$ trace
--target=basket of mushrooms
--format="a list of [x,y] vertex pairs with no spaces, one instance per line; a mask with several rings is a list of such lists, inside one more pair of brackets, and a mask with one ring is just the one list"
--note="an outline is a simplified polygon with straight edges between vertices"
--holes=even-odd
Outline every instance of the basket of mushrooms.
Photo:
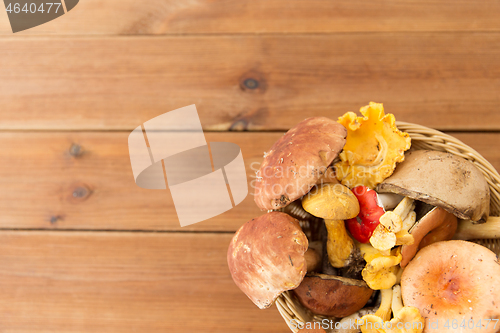
[[349,111],[336,121],[323,117],[308,118],[287,132],[265,154],[255,182],[255,203],[266,213],[247,222],[235,233],[227,253],[228,265],[234,282],[261,310],[275,304],[292,332],[361,332],[365,333],[398,332],[500,332],[500,233],[500,176],[490,163],[474,150],[453,137],[427,127],[396,121],[392,114],[385,114],[382,104],[372,102],[360,110],[361,116]]

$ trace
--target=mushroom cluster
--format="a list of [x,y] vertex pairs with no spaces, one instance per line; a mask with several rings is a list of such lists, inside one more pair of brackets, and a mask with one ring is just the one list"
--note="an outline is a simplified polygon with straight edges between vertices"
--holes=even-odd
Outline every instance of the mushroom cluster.
[[[490,198],[489,187],[482,173],[469,161],[448,153],[423,150],[410,150],[411,142],[409,135],[397,129],[393,115],[384,113],[382,104],[372,103],[361,109],[362,118],[349,111],[336,122],[324,117],[308,118],[287,132],[264,155],[264,160],[256,175],[255,198],[256,205],[267,213],[244,224],[236,233],[229,246],[227,257],[230,272],[237,286],[261,309],[269,308],[281,293],[290,290],[297,301],[314,315],[328,316],[340,324],[353,319],[358,327],[348,332],[433,332],[432,319],[457,318],[468,313],[462,303],[466,297],[477,310],[470,318],[500,318],[500,294],[489,290],[495,284],[500,287],[500,263],[492,264],[493,252],[474,244],[463,241],[450,241],[459,229],[462,238],[477,236],[474,226],[488,219]],[[486,291],[480,288],[480,278],[487,283]],[[398,329],[406,323],[412,323],[412,329]],[[466,264],[477,270],[473,273],[466,271]],[[469,251],[475,250],[478,257],[465,255]],[[479,280],[467,283],[472,274]],[[399,327],[395,331],[387,327]]]

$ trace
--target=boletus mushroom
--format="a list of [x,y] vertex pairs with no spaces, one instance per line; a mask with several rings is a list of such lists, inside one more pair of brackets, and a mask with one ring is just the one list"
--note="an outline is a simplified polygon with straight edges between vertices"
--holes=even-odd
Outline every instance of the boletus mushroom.
[[[309,256],[305,254],[308,249],[308,240],[297,220],[282,212],[271,212],[246,222],[235,234],[228,247],[227,259],[230,272],[235,283],[258,307],[262,309],[270,307],[277,297],[283,292],[298,287],[307,272],[307,259],[316,257],[319,261],[319,256]],[[319,265],[315,263],[310,265]]]
[[374,291],[368,287],[364,281],[341,277],[322,274],[308,274],[304,279],[298,288],[293,291],[302,305],[316,314],[341,318],[353,314],[362,308],[369,300]]
[[384,193],[388,192],[398,194],[442,208],[461,219],[469,219],[473,221],[486,220],[489,214],[490,198],[489,187],[482,173],[472,162],[452,154],[435,151],[423,150],[410,151],[405,156],[405,160],[397,166],[393,174],[377,186],[377,192]]
[[352,261],[356,251],[353,239],[348,234],[345,225],[344,220],[352,218],[357,216],[360,210],[359,203],[355,196],[346,186],[339,184],[326,183],[319,186],[302,198],[302,205],[304,210],[317,217],[325,219],[325,223],[328,235],[327,245],[327,249],[329,260],[332,266],[336,268],[341,268],[349,265]]
[[500,319],[500,265],[499,258],[492,252],[486,248],[470,242],[458,240],[453,240],[434,243],[421,249],[403,271],[401,280],[402,294],[404,305],[418,308],[425,319],[424,333],[429,332],[476,332],[489,333],[498,332],[499,327],[494,325],[495,322],[487,319]]
[[274,144],[264,156],[264,160],[257,172],[257,177],[255,185],[255,201],[258,207],[263,210],[275,210],[286,206],[291,202],[305,195],[328,171],[329,166],[344,146],[347,132],[345,127],[333,120],[323,117],[315,117],[306,119],[291,129]]

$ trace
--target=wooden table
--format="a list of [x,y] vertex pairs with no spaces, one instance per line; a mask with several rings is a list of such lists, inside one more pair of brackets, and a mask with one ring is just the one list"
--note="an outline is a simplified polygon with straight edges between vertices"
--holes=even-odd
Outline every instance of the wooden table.
[[289,332],[276,308],[260,311],[233,284],[226,263],[226,249],[234,231],[245,221],[260,214],[250,194],[237,208],[202,223],[180,229],[169,191],[141,190],[133,181],[127,145],[128,133],[144,121],[180,107],[196,103],[208,141],[232,141],[241,146],[250,182],[265,150],[286,130],[306,117],[322,115],[335,118],[347,111],[355,111],[370,101],[383,102],[387,111],[395,114],[398,120],[418,123],[451,133],[483,154],[496,168],[500,170],[500,2],[496,1],[421,1],[303,0],[179,1],[85,0],[62,18],[24,32],[12,34],[4,11],[0,16],[0,332]]

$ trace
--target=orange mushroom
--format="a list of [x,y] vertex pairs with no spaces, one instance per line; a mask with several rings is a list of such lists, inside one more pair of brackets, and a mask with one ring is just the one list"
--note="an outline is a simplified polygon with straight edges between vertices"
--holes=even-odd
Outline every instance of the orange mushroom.
[[410,230],[410,232],[414,239],[414,243],[402,246],[401,254],[402,256],[401,267],[405,267],[415,255],[419,249],[438,241],[449,240],[453,237],[457,228],[457,218],[452,214],[439,207],[435,207],[419,220],[414,225]]
[[395,124],[395,117],[391,114],[385,115],[383,105],[379,103],[370,102],[368,106],[363,107],[359,110],[364,117],[358,117],[354,112],[348,112],[339,118],[338,122],[347,128],[347,138],[343,151],[339,155],[341,161],[335,164],[337,177],[342,184],[352,188],[356,186],[363,185],[372,189],[393,173],[397,162],[404,161],[404,152],[410,148],[411,140],[409,135],[398,130]]
[[499,258],[492,252],[486,248],[470,242],[458,240],[434,243],[420,250],[404,270],[401,281],[402,295],[405,306],[410,306],[418,308],[425,319],[425,326],[424,333],[431,332],[458,332],[472,332],[491,333],[498,332],[499,326],[494,327],[495,322],[490,319],[500,319],[500,265]]

